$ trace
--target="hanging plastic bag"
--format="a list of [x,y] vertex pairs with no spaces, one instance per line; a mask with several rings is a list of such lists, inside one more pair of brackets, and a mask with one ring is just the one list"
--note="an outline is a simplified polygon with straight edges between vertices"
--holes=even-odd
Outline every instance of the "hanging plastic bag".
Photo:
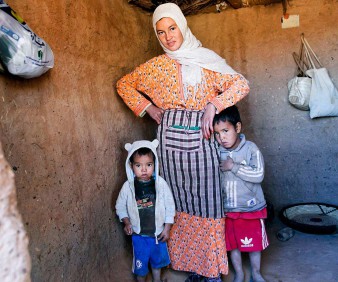
[[317,69],[312,69],[307,71],[308,75],[312,77],[312,83],[310,99],[310,104],[309,102],[310,110],[310,116],[312,119],[317,117],[334,116],[338,116],[338,91],[331,79],[326,68],[321,68]]
[[293,78],[288,82],[288,88],[289,94],[288,99],[291,104],[298,109],[307,111],[310,109],[309,106],[310,97],[312,81],[310,77],[306,76],[307,77],[297,76]]
[[[326,68],[323,67],[315,53],[310,46],[306,39],[302,36],[302,40],[305,46],[306,55],[311,66],[306,72],[307,75],[312,78],[312,82],[310,98],[309,104],[310,110],[310,116],[313,120],[313,118],[330,116],[338,116],[338,91],[332,81]],[[316,61],[319,66],[319,68],[316,67]]]
[[4,69],[10,73],[25,78],[32,78],[40,76],[54,66],[54,56],[52,51],[48,44],[41,38],[36,35],[16,12],[12,10],[8,4],[1,0],[0,1],[0,61]]
[[[309,62],[306,61],[305,50],[306,47],[302,40],[301,45],[299,56],[296,52],[293,52],[293,57],[297,65],[297,75],[291,79],[288,83],[288,93],[289,91],[288,99],[291,104],[295,107],[301,110],[309,110],[309,103],[311,90],[312,80],[306,72],[309,67]],[[300,36],[304,37],[304,33]]]

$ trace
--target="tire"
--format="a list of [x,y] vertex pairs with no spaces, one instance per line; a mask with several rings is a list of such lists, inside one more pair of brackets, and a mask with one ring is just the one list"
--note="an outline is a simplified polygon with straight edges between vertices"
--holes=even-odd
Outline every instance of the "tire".
[[289,205],[285,207],[280,211],[279,216],[282,222],[286,225],[298,231],[306,233],[315,234],[333,234],[337,232],[338,220],[338,206],[330,204],[314,202],[308,203],[301,203]]

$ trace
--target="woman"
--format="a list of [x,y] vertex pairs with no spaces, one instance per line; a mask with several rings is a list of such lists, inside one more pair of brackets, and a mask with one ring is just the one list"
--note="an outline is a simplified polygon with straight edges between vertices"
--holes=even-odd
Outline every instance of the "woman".
[[[172,188],[176,205],[177,213],[168,244],[172,269],[192,272],[187,281],[197,281],[202,275],[206,281],[221,281],[220,274],[227,274],[228,267],[224,236],[224,223],[219,174],[216,142],[212,136],[213,130],[212,121],[216,113],[236,103],[248,94],[249,88],[246,79],[226,64],[225,60],[209,49],[203,48],[187,26],[187,22],[179,7],[171,2],[157,7],[153,15],[153,26],[157,37],[165,53],[150,60],[136,68],[133,72],[120,79],[117,84],[117,91],[127,105],[136,115],[141,116],[147,113],[159,124],[157,137],[160,142],[159,154],[161,174]],[[141,93],[146,94],[151,100],[145,98]]]

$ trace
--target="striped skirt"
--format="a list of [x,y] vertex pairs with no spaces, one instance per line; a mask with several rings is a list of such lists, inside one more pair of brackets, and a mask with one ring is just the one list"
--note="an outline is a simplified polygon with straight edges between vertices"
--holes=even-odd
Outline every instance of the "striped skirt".
[[201,132],[201,123],[202,111],[175,110],[167,110],[164,114],[162,121],[158,128],[157,138],[160,142],[158,153],[160,165],[160,175],[165,179],[172,190],[174,197],[177,211],[204,218],[223,218],[223,212],[219,168],[219,158],[217,150],[217,142],[213,137],[208,140],[204,139]]

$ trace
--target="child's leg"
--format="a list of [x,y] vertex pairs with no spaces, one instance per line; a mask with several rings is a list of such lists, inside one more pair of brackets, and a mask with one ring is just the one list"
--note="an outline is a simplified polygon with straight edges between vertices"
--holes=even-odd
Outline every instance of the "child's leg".
[[152,266],[152,270],[153,282],[161,282],[161,268],[153,268]]
[[242,264],[241,252],[237,249],[235,249],[231,251],[231,261],[235,271],[235,277],[234,282],[243,282],[244,280],[244,273],[243,269]]
[[146,277],[149,271],[148,266],[150,253],[148,245],[149,238],[151,239],[151,237],[143,237],[138,235],[133,235],[132,237],[133,249],[133,261],[132,270],[133,272],[136,276],[136,280],[139,282],[144,282],[146,281]]
[[136,276],[136,278],[137,282],[146,282],[146,276]]
[[150,260],[151,270],[152,268],[153,281],[156,282],[160,282],[161,280],[160,276],[161,274],[161,268],[168,266],[170,264],[170,260],[167,247],[167,243],[165,242],[160,242],[160,241],[156,244],[155,240],[154,238],[153,245]]
[[252,272],[252,277],[254,282],[265,282],[265,281],[260,272],[261,258],[261,252],[259,251],[255,252],[250,252],[249,255]]

